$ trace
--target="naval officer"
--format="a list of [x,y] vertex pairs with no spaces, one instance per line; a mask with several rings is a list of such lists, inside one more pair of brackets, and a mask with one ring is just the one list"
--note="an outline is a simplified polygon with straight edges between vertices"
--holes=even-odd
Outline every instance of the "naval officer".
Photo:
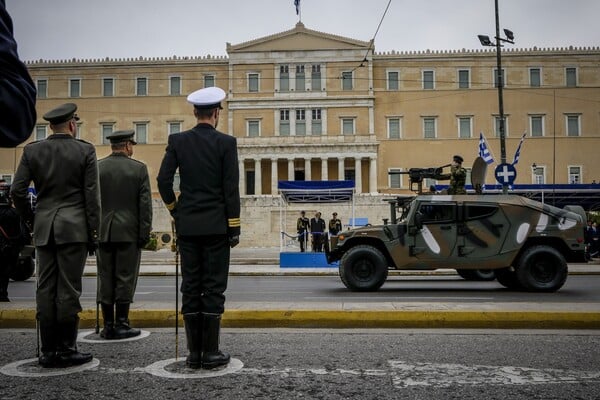
[[[220,321],[224,308],[230,257],[230,249],[239,243],[240,223],[239,171],[236,138],[216,130],[226,93],[218,87],[210,87],[193,92],[186,99],[192,106],[198,124],[190,130],[169,135],[167,148],[157,178],[160,195],[175,221],[182,264],[182,307],[189,353],[186,362],[187,367],[209,369],[228,364],[230,355],[219,350]],[[176,197],[173,186],[174,176],[178,169],[180,178],[180,196]]]

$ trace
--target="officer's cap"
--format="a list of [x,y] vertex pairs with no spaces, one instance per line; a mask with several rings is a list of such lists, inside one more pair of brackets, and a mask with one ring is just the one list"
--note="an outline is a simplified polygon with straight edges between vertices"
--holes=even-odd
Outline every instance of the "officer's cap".
[[207,88],[201,89],[193,92],[187,96],[187,101],[192,104],[193,104],[195,108],[203,109],[207,109],[218,108],[222,109],[221,103],[226,97],[225,91],[220,88],[216,87],[209,87]]
[[463,163],[463,158],[459,155],[454,155],[453,158],[454,161],[461,164]]
[[119,130],[121,131],[116,131],[106,137],[109,141],[110,139],[111,144],[115,144],[125,142],[132,142],[132,144],[137,144],[133,138],[134,134],[135,134],[134,130]]
[[73,103],[66,103],[55,108],[43,115],[43,119],[49,122],[53,125],[61,124],[68,121],[72,119],[79,120],[79,117],[75,113],[77,109],[77,105]]

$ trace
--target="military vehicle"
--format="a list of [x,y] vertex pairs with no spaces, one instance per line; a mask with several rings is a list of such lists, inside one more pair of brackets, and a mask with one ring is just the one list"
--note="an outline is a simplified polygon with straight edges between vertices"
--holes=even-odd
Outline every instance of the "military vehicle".
[[[339,273],[344,286],[354,291],[376,291],[384,284],[390,269],[403,270],[416,270],[455,269],[466,280],[488,279],[492,271],[499,283],[510,289],[531,291],[552,292],[561,288],[567,279],[567,262],[585,262],[584,229],[586,225],[586,214],[581,206],[567,206],[561,209],[514,194],[483,194],[480,189],[485,173],[481,173],[481,160],[474,164],[472,179],[478,193],[465,195],[423,194],[419,185],[419,195],[390,201],[391,213],[391,224],[353,229],[332,237],[325,251],[328,262],[339,261]],[[441,172],[440,168],[414,170],[410,180],[428,177],[435,179]],[[401,216],[396,218],[396,209],[401,210]]]

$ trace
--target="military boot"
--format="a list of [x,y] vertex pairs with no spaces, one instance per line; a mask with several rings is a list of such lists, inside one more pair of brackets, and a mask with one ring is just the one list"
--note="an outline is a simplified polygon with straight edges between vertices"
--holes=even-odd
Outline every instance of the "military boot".
[[103,315],[104,327],[100,333],[100,336],[105,339],[114,339],[115,332],[114,319],[115,315],[114,314],[114,304],[109,304],[101,303],[102,315]]
[[212,313],[202,313],[203,319],[202,351],[202,369],[212,369],[229,363],[230,359],[230,354],[219,351],[219,345],[220,325],[221,315]]
[[92,361],[93,357],[90,353],[82,353],[77,350],[76,339],[77,341],[78,326],[79,318],[68,321],[63,321],[57,324],[58,328],[57,330],[59,335],[57,349],[57,366],[62,368],[79,365]]
[[40,322],[39,327],[41,343],[41,354],[38,359],[39,365],[45,368],[52,368],[56,366],[57,362],[57,356],[56,351],[57,347],[56,334],[56,326],[53,324]]
[[201,350],[203,330],[203,326],[202,315],[199,313],[187,313],[183,314],[186,336],[189,353],[186,359],[186,366],[190,368],[197,369],[201,368]]
[[129,322],[128,317],[130,305],[129,303],[116,303],[116,317],[114,333],[114,339],[123,339],[137,336],[141,334],[141,330],[133,328],[129,327]]

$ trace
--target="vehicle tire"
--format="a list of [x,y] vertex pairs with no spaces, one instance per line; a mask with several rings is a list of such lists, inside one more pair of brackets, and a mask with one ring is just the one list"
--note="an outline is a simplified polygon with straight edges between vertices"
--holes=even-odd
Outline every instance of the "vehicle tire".
[[525,290],[541,292],[552,292],[556,291],[562,287],[567,279],[568,271],[567,263],[561,253],[557,250],[549,246],[541,245],[527,248],[519,259],[515,269],[518,281]]
[[508,268],[503,268],[494,270],[494,273],[498,282],[505,287],[512,290],[521,290],[522,288],[517,278],[515,270],[511,267],[506,267]]
[[352,248],[343,255],[339,265],[339,272],[341,280],[347,288],[353,291],[376,291],[381,287],[387,278],[388,274],[388,269],[387,260],[377,248],[369,245],[359,245]]
[[491,281],[497,278],[493,270],[483,270],[479,269],[475,270],[463,269],[456,269],[459,276],[468,281]]
[[29,257],[19,257],[17,265],[12,267],[9,273],[9,278],[15,281],[24,281],[31,277],[35,271],[35,267],[34,258],[27,256]]

